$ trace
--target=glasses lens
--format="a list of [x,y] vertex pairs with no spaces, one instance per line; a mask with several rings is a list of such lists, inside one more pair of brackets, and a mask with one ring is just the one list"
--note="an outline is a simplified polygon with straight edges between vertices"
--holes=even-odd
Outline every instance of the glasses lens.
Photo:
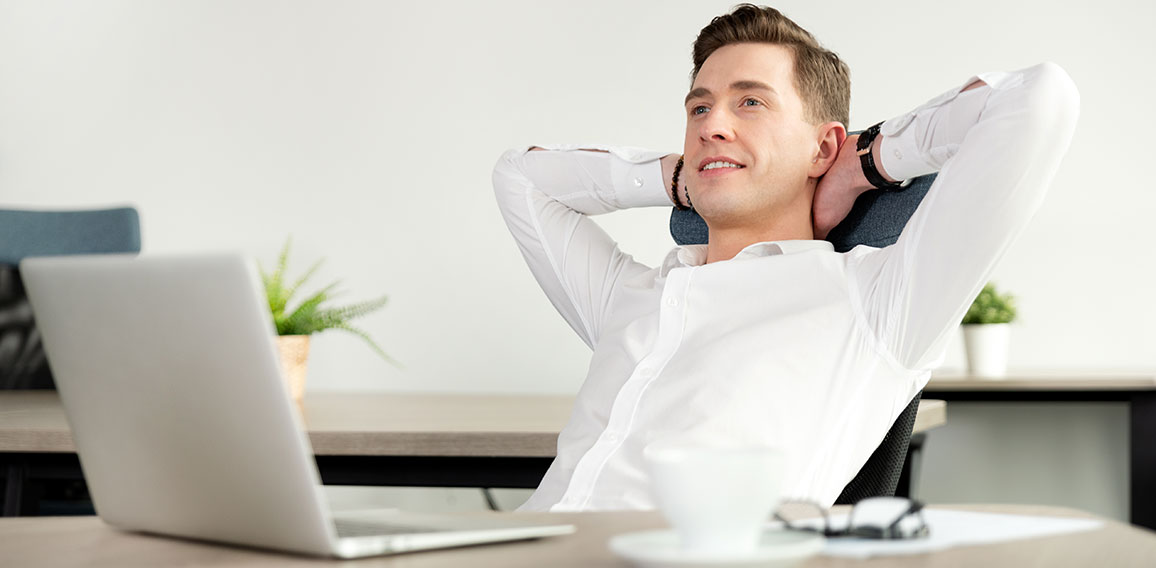
[[810,530],[823,531],[825,527],[825,521],[822,509],[817,504],[808,502],[784,502],[777,510],[775,516],[778,520],[782,521],[790,528],[801,530]]
[[908,499],[893,497],[877,497],[863,500],[856,504],[854,508],[851,521],[852,529],[863,527],[888,527],[908,513],[913,503]]
[[906,539],[913,538],[921,538],[929,535],[929,530],[924,521],[923,516],[917,513],[909,515],[901,520],[895,529],[893,538],[902,538]]
[[855,506],[852,515],[850,533],[861,538],[916,538],[927,534],[927,528],[920,513],[921,505],[908,499],[892,497],[881,497],[862,500]]

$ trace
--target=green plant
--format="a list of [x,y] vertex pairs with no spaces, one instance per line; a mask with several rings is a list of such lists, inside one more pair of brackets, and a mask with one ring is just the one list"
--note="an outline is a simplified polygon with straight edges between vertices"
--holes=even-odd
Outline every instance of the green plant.
[[335,297],[335,290],[339,282],[334,282],[307,297],[290,310],[289,305],[301,287],[323,265],[324,259],[318,260],[299,278],[290,285],[286,285],[286,275],[291,239],[287,239],[278,257],[274,271],[270,273],[258,264],[267,297],[278,335],[309,335],[332,329],[344,330],[360,337],[379,355],[388,362],[396,364],[365,331],[350,325],[349,321],[381,309],[387,301],[387,296],[342,306],[333,306],[328,304]]
[[962,321],[964,325],[977,324],[992,324],[1009,323],[1015,320],[1016,316],[1015,298],[1010,294],[999,294],[992,283],[987,283],[977,296],[966,313]]

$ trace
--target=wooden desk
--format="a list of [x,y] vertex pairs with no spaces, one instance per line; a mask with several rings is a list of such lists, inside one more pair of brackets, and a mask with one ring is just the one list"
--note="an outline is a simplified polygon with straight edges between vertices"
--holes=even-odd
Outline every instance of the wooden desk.
[[[0,547],[6,564],[26,568],[155,566],[308,567],[351,564],[342,561],[301,558],[272,553],[121,532],[107,526],[95,517],[31,518],[0,519]],[[881,566],[984,566],[989,568],[1031,566],[1067,567],[1104,566],[1149,566],[1156,555],[1156,533],[1105,519],[1105,526],[1093,531],[990,545],[957,548],[929,554],[879,558],[863,561],[816,556],[805,563],[804,567]],[[544,517],[577,525],[576,534],[539,540],[414,553],[391,557],[380,557],[351,562],[358,566],[422,568],[463,567],[576,567],[629,566],[607,549],[607,542],[612,535],[666,526],[657,513],[520,514],[520,518]],[[971,510],[1071,517],[1093,517],[1070,509],[1005,505],[951,507]]]
[[935,376],[924,390],[924,395],[952,402],[1087,402],[1120,401],[1129,403],[1130,439],[1130,515],[1132,523],[1156,530],[1156,375],[1098,375],[1067,373],[1041,373],[1028,375],[1014,375],[998,380],[953,376]]
[[[301,410],[324,484],[361,485],[536,488],[555,455],[557,435],[568,419],[574,399],[570,396],[355,393],[320,393],[307,395]],[[12,485],[24,475],[62,475],[72,469],[79,476],[79,466],[69,427],[57,394],[53,391],[0,391],[0,466],[8,466],[7,494],[19,502],[19,488]],[[918,432],[943,424],[946,414],[944,401],[922,400],[914,429]]]

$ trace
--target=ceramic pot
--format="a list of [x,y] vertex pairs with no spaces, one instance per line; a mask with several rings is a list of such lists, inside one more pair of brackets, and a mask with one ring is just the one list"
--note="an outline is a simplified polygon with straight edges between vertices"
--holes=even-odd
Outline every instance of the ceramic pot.
[[970,324],[962,326],[964,335],[969,372],[970,376],[986,378],[1001,378],[1006,377],[1010,339],[1010,324]]
[[287,383],[290,394],[295,401],[301,401],[304,395],[310,335],[289,335],[277,337],[277,343],[283,376]]

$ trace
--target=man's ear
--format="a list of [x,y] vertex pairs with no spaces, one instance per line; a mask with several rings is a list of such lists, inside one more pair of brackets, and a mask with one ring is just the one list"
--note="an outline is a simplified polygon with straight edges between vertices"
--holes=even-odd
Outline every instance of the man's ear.
[[847,137],[846,129],[842,123],[835,121],[831,121],[818,126],[816,132],[816,147],[812,165],[808,172],[808,177],[818,178],[825,174],[834,164]]

